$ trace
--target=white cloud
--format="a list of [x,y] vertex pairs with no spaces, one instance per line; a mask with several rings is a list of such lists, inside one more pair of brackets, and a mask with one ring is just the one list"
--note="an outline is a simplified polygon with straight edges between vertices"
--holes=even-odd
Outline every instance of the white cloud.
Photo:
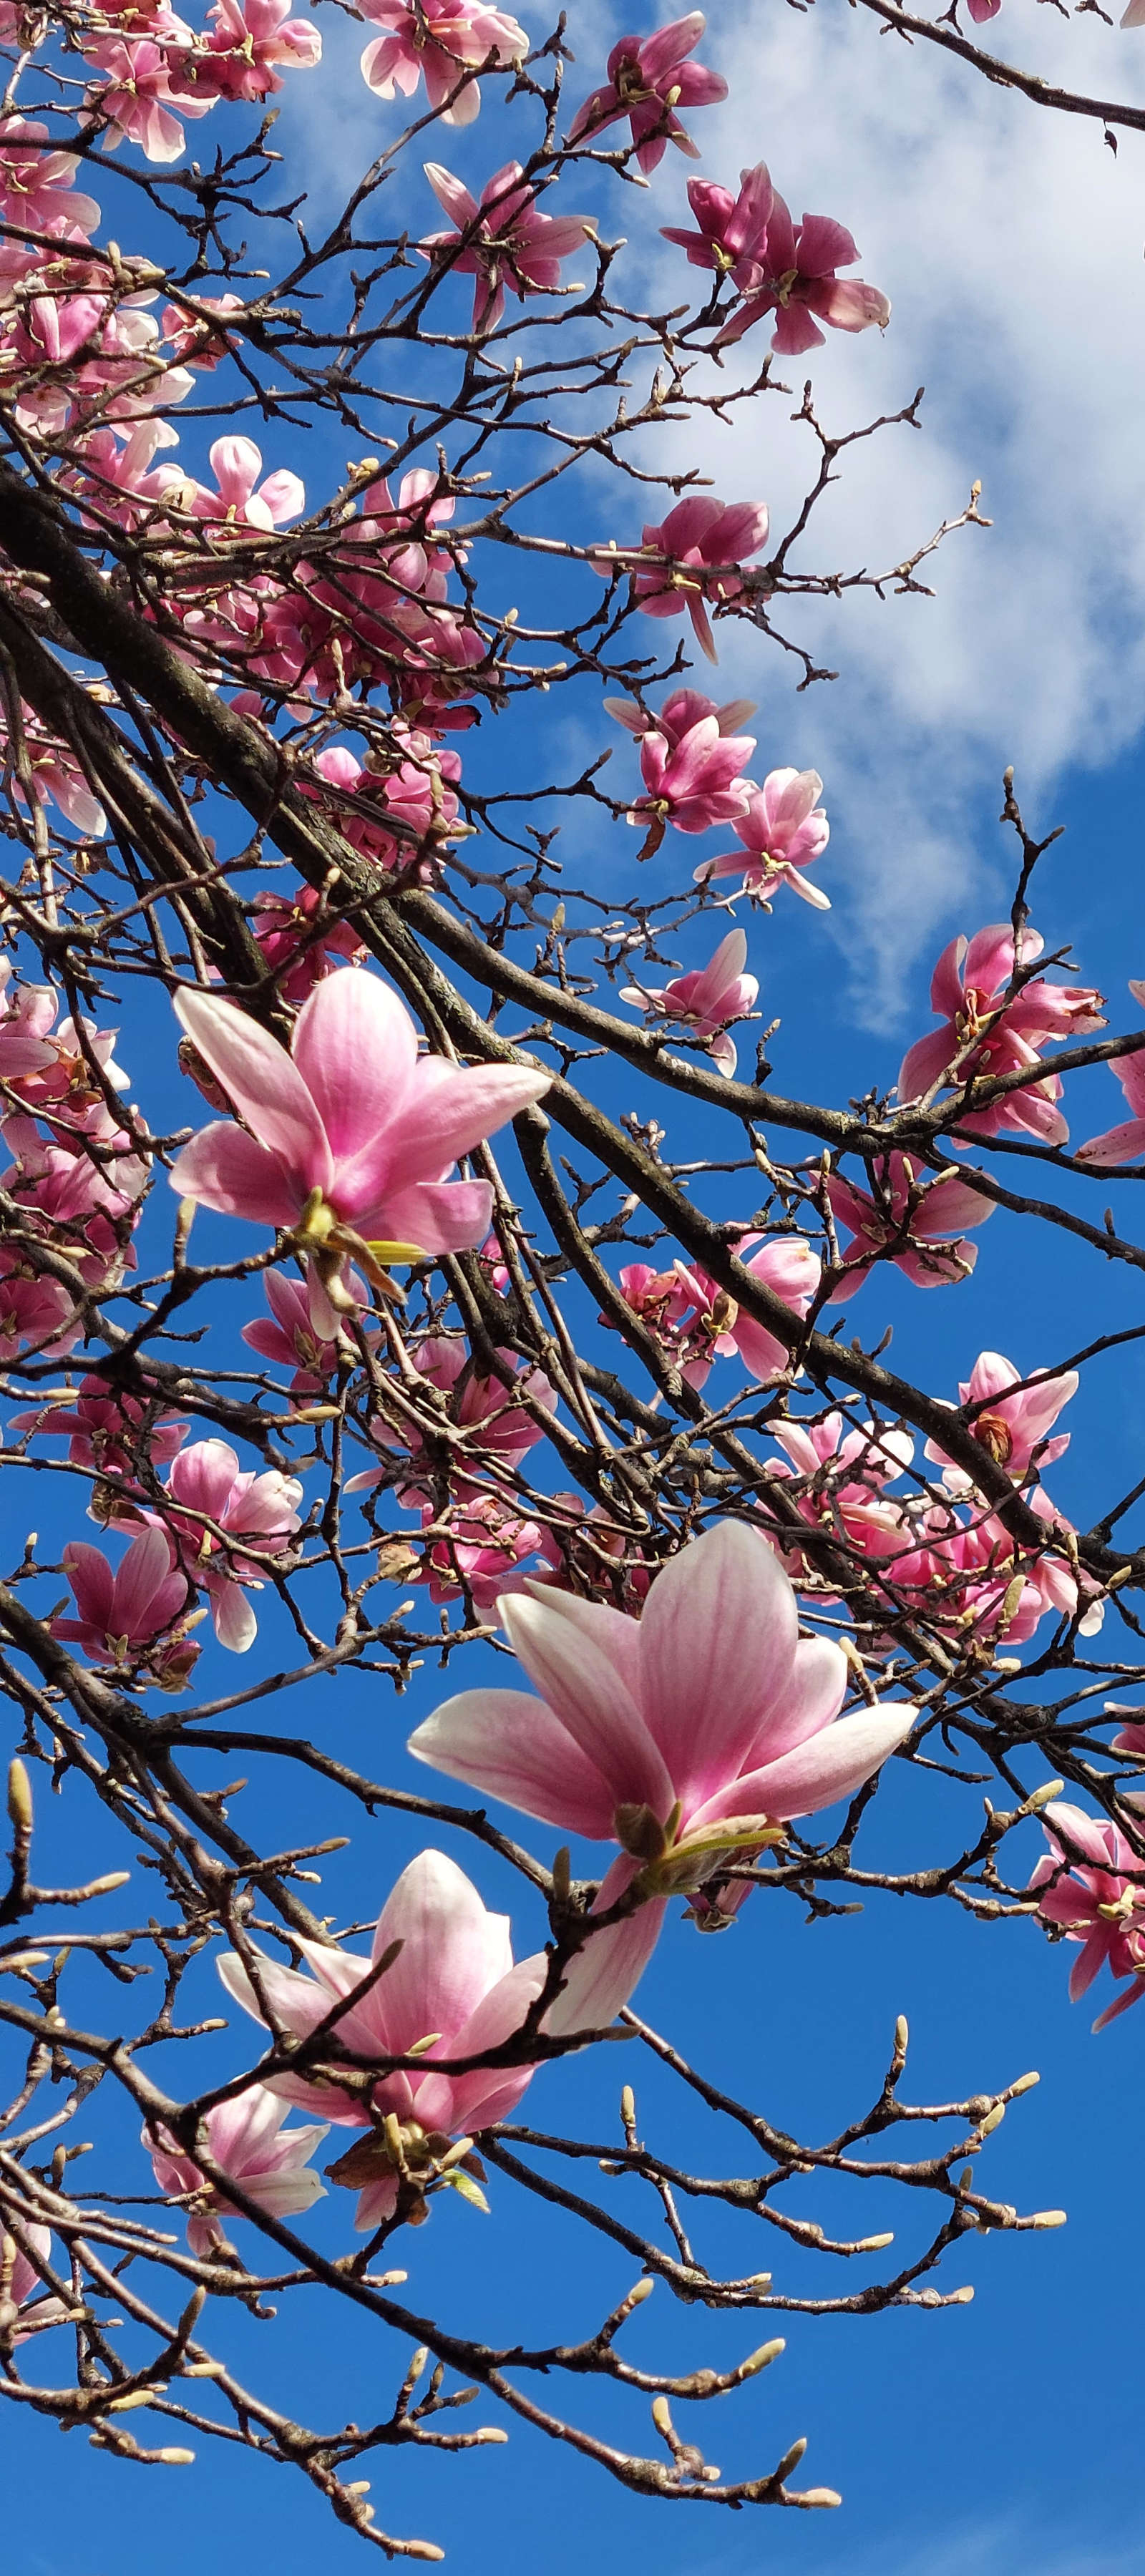
[[[1011,758],[1043,808],[1056,776],[1109,759],[1139,733],[1145,676],[1145,497],[1140,426],[1145,385],[1145,267],[1142,262],[1138,137],[1125,135],[1115,161],[1096,122],[1042,112],[926,47],[879,35],[871,16],[826,0],[804,17],[770,0],[751,0],[738,17],[713,9],[703,51],[731,80],[727,106],[693,117],[707,175],[733,181],[739,166],[764,157],[797,215],[806,206],[849,224],[862,248],[861,272],[893,298],[888,334],[831,335],[826,349],[782,368],[797,396],[811,371],[821,418],[835,432],[897,408],[925,383],[921,433],[893,429],[850,453],[798,559],[810,570],[891,565],[963,503],[976,476],[994,530],[952,536],[933,563],[934,601],[856,599],[789,614],[789,625],[843,676],[794,698],[796,672],[729,640],[721,652],[729,686],[750,680],[760,701],[761,755],[822,769],[835,829],[834,930],[851,948],[870,1020],[893,1012],[904,966],[951,924],[951,897],[962,894],[967,915],[1000,900],[1000,845],[992,829],[1002,767]],[[1145,38],[1008,3],[986,35],[999,53],[1106,97],[1145,98]],[[766,495],[781,527],[799,490],[811,436],[787,425],[792,405],[770,399],[727,430],[715,425],[686,445],[725,498]],[[672,153],[657,184],[660,220],[675,220],[688,171]]]

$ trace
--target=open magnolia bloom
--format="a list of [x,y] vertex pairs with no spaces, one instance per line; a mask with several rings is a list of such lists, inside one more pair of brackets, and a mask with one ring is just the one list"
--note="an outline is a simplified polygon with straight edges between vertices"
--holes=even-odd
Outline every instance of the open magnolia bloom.
[[[543,1950],[514,1964],[508,1917],[491,1913],[457,1864],[432,1848],[415,1857],[398,1880],[379,1916],[370,1961],[332,1945],[300,1940],[309,1976],[259,1953],[257,1974],[266,2006],[281,2031],[300,2044],[324,2026],[315,2057],[368,2070],[379,2058],[416,2057],[420,2064],[383,2073],[372,2083],[339,2085],[332,2075],[275,2073],[266,2078],[271,2092],[334,2123],[369,2131],[330,2172],[360,2193],[356,2224],[362,2233],[394,2215],[404,2183],[406,2216],[424,2216],[423,2186],[442,2176],[473,2198],[462,2150],[451,2153],[451,2137],[480,2129],[512,2112],[535,2072],[535,2062],[523,2061],[447,2074],[435,2062],[469,2059],[500,2048],[516,2034],[545,1984],[549,1961]],[[590,1936],[566,1970],[563,1990],[543,2015],[546,2035],[559,2036],[606,2026],[634,1988],[659,1929],[634,1913]],[[262,2002],[239,1957],[229,1952],[218,1963],[227,1992],[255,2018],[266,2020]]]
[[873,1774],[911,1729],[915,1712],[909,1705],[876,1706],[839,1718],[849,1672],[842,1650],[827,1639],[800,1639],[794,1590],[761,1532],[727,1521],[683,1548],[657,1575],[639,1620],[565,1592],[533,1585],[499,1604],[509,1641],[542,1698],[493,1686],[451,1697],[415,1730],[408,1747],[416,1758],[550,1824],[624,1846],[599,1892],[602,1909],[628,1891],[659,1918],[663,1898],[697,1890],[731,1854],[745,1857],[782,1838],[781,1825],[847,1797]]
[[178,1193],[220,1211],[289,1230],[296,1247],[314,1256],[328,1289],[348,1254],[377,1276],[379,1264],[477,1247],[490,1227],[492,1184],[448,1179],[455,1161],[546,1091],[551,1078],[538,1067],[464,1066],[418,1052],[416,1025],[397,996],[365,970],[347,968],[319,984],[298,1014],[288,1052],[246,1012],[206,991],[182,991],[175,1000],[184,1029],[245,1125],[220,1120],[204,1129],[179,1153],[169,1178]]

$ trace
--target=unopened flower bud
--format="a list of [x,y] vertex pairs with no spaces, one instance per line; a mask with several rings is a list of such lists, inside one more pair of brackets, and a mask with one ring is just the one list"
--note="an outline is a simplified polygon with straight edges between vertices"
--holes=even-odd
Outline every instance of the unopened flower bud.
[[1012,2097],[1018,2097],[1034,2087],[1040,2082],[1040,2074],[1036,2071],[1029,2071],[1015,2081],[1010,2090]]
[[773,2339],[757,2349],[738,2366],[738,2377],[743,2380],[756,2375],[782,2354],[786,2347],[784,2337]]
[[30,1834],[33,1826],[33,1807],[30,1781],[25,1765],[18,1757],[10,1763],[8,1775],[7,1804],[10,1821],[18,1833]]
[[1063,2210],[1048,2210],[1033,2214],[1030,2223],[1035,2229],[1050,2229],[1059,2227],[1067,2223],[1068,2214]]

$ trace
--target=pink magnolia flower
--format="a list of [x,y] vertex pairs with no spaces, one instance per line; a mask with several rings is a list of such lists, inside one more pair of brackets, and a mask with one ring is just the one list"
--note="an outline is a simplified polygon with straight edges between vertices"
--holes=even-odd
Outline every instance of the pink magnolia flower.
[[660,846],[667,823],[685,833],[699,833],[720,821],[734,821],[744,813],[749,791],[740,776],[755,747],[755,738],[723,735],[714,713],[693,724],[674,743],[659,730],[645,730],[640,739],[641,768],[647,792],[630,808],[627,819],[632,825],[644,821],[651,827],[639,856],[644,859]]
[[[80,764],[68,747],[51,734],[32,710],[25,707],[21,715],[33,797],[38,806],[52,802],[74,829],[85,836],[101,837],[107,828],[103,807],[92,793]],[[17,772],[10,781],[17,801],[26,808],[28,800],[26,785]]]
[[877,1257],[885,1255],[916,1285],[929,1288],[966,1279],[977,1263],[977,1247],[957,1235],[958,1228],[981,1225],[993,1212],[994,1204],[954,1175],[924,1182],[906,1156],[892,1151],[868,1167],[873,1194],[835,1172],[828,1177],[827,1192],[835,1222],[851,1237],[840,1246],[845,1275],[832,1289],[829,1302],[841,1303],[863,1286]]
[[[967,0],[967,5],[972,21],[978,24],[987,22],[999,13],[1003,0]],[[1130,14],[1138,4],[1138,0],[1130,0],[1130,10],[1122,20],[1121,25],[1138,23],[1138,19]]]
[[732,930],[719,945],[705,968],[674,977],[665,988],[622,988],[621,999],[655,1018],[679,1021],[709,1043],[709,1050],[721,1074],[730,1078],[736,1072],[737,1050],[726,1023],[751,1011],[758,996],[758,979],[745,973],[747,941],[743,930]]
[[641,541],[643,552],[663,558],[663,566],[632,563],[616,547],[594,549],[590,557],[592,568],[605,580],[622,569],[631,569],[633,595],[640,609],[656,618],[673,618],[688,612],[699,644],[709,661],[717,658],[706,604],[734,600],[743,591],[741,565],[764,546],[770,518],[766,503],[726,504],[706,496],[685,499],[675,506],[660,525],[644,525]]
[[154,1468],[169,1463],[184,1442],[190,1424],[165,1410],[149,1408],[139,1397],[124,1390],[112,1391],[100,1376],[84,1375],[77,1391],[65,1390],[47,1396],[36,1409],[13,1418],[11,1430],[37,1437],[68,1437],[68,1463],[89,1468],[98,1478],[136,1479],[141,1451]]
[[1105,1604],[1086,1577],[1079,1583],[1074,1564],[1054,1544],[1071,1540],[1070,1525],[1037,1486],[1025,1498],[1046,1529],[1046,1545],[1040,1552],[1020,1551],[998,1516],[977,1510],[961,1521],[949,1505],[935,1505],[901,1515],[901,1551],[887,1564],[888,1590],[905,1602],[919,1618],[953,1638],[963,1649],[980,1641],[1026,1643],[1048,1612],[1078,1622],[1081,1635],[1093,1635],[1102,1625]]
[[432,190],[457,229],[425,236],[418,247],[423,254],[458,252],[449,262],[452,270],[475,277],[472,331],[491,331],[503,316],[506,291],[523,300],[528,294],[557,292],[561,287],[560,264],[580,249],[596,228],[581,218],[551,216],[540,210],[535,189],[523,182],[523,165],[511,160],[487,181],[478,202],[465,185],[439,163],[423,165]]
[[93,233],[100,221],[100,208],[94,200],[74,190],[78,156],[51,148],[48,127],[17,115],[9,115],[0,129],[0,213],[11,226],[26,224],[32,231],[46,233],[64,227],[71,238]]
[[[286,2219],[307,2211],[326,2191],[308,2161],[328,2132],[328,2124],[285,2130],[289,2105],[257,2083],[235,2098],[212,2107],[204,2116],[210,2160],[260,2209],[275,2218]],[[195,2195],[195,2205],[187,2214],[188,2243],[192,2254],[208,2260],[226,2239],[221,2221],[244,2215],[202,2171],[161,2124],[153,2132],[145,2125],[140,2137],[151,2159],[158,2188],[167,2195]]]
[[[910,1435],[897,1427],[868,1421],[857,1425],[835,1409],[819,1423],[788,1422],[774,1425],[774,1434],[786,1455],[764,1461],[770,1477],[800,1487],[791,1497],[800,1519],[851,1546],[863,1562],[901,1552],[905,1535],[900,1502],[884,1499],[884,1489],[911,1465],[914,1445]],[[821,1600],[833,1598],[821,1563],[775,1529],[768,1534],[787,1572],[801,1589],[813,1589]]]
[[661,228],[663,237],[686,250],[689,264],[714,270],[721,283],[728,275],[743,294],[760,287],[768,272],[768,226],[775,196],[765,163],[742,172],[738,197],[711,182],[697,179],[687,182],[687,196],[699,229]]
[[299,477],[287,468],[275,472],[260,483],[263,458],[255,442],[243,436],[229,435],[213,442],[208,458],[218,486],[213,493],[174,464],[158,468],[152,480],[156,491],[175,507],[202,519],[270,532],[305,510],[305,488]]
[[687,688],[674,691],[656,714],[651,713],[632,700],[607,698],[603,702],[605,713],[638,738],[653,732],[660,734],[674,750],[692,728],[710,718],[714,719],[721,737],[732,736],[756,712],[755,703],[742,698],[718,705],[701,692]]
[[55,1617],[50,1623],[52,1635],[79,1645],[92,1663],[127,1670],[146,1658],[150,1646],[187,1610],[191,1597],[185,1575],[172,1561],[164,1530],[152,1526],[135,1538],[115,1572],[101,1550],[81,1541],[68,1541],[61,1560],[75,1600],[75,1617]]
[[371,974],[350,967],[314,990],[295,1022],[289,1053],[234,1005],[202,992],[180,993],[176,1005],[183,1027],[245,1122],[245,1129],[221,1122],[204,1129],[179,1155],[169,1177],[176,1191],[221,1211],[290,1230],[298,1243],[319,1254],[359,1253],[363,1241],[382,1240],[376,1260],[416,1258],[476,1246],[489,1228],[493,1194],[490,1182],[448,1180],[453,1161],[547,1090],[550,1076],[531,1067],[460,1067],[441,1058],[418,1055],[415,1025],[399,999]]
[[[9,2307],[15,2311],[17,2321],[11,2333],[12,2348],[16,2348],[39,2332],[67,2320],[67,2309],[58,2298],[44,2293],[44,2285],[35,2265],[7,2232],[0,2231],[0,2315]],[[51,2255],[51,2233],[48,2228],[30,2224],[23,2228],[23,2233],[39,2260],[46,2263]]]
[[293,896],[263,895],[256,900],[252,931],[269,971],[276,976],[283,999],[295,1007],[305,1000],[318,982],[334,970],[336,960],[357,964],[367,955],[358,932],[350,923],[329,919],[323,897],[317,889],[301,886]]
[[0,959],[0,1082],[19,1085],[27,1075],[38,1074],[56,1062],[56,1048],[50,1033],[56,1016],[57,997],[50,987],[20,985],[9,991],[14,970],[10,959]]
[[213,327],[205,316],[217,316],[220,322],[245,310],[243,299],[228,291],[219,297],[197,295],[194,299],[196,311],[191,313],[185,306],[170,304],[164,307],[161,320],[162,338],[176,358],[190,360],[198,371],[211,371],[229,355],[236,344],[234,335]]
[[[791,1367],[791,1355],[786,1345],[737,1305],[735,1299],[699,1267],[676,1263],[676,1272],[691,1310],[683,1338],[687,1356],[683,1374],[694,1387],[702,1386],[715,1357],[738,1354],[750,1374],[762,1383],[772,1383]],[[819,1286],[822,1266],[803,1236],[771,1239],[749,1260],[744,1256],[758,1237],[749,1233],[734,1248],[745,1269],[782,1300],[796,1316],[805,1317]]]
[[818,321],[851,333],[876,325],[885,330],[890,318],[891,305],[883,293],[862,281],[838,278],[837,269],[852,265],[860,256],[850,232],[830,218],[805,214],[797,228],[783,199],[775,194],[767,224],[765,277],[723,327],[718,336],[718,347],[739,339],[755,322],[774,312],[777,319],[770,346],[781,355],[798,355],[825,341]]
[[[365,1284],[352,1273],[346,1287],[348,1307],[341,1312],[334,1309],[317,1273],[311,1268],[304,1279],[296,1279],[274,1268],[263,1275],[263,1289],[272,1314],[256,1318],[242,1329],[242,1340],[260,1356],[293,1368],[290,1393],[299,1400],[321,1394],[342,1360],[358,1363],[358,1347],[344,1329],[347,1311],[359,1310],[356,1320],[362,1322],[370,1304]],[[365,1323],[368,1338],[377,1338],[377,1328]]]
[[1044,943],[1036,931],[1024,930],[1018,961],[1010,924],[992,924],[969,940],[959,936],[941,953],[931,981],[931,1004],[943,1026],[916,1042],[905,1055],[897,1081],[901,1101],[915,1100],[932,1092],[1030,1067],[1033,1078],[985,1108],[958,1113],[958,1126],[988,1136],[1013,1128],[1030,1132],[1049,1145],[1060,1145],[1068,1139],[1068,1126],[1055,1105],[1063,1090],[1058,1078],[1040,1072],[1040,1051],[1048,1041],[1087,1035],[1104,1025],[1099,993],[1038,979],[1027,981],[1011,999],[1005,998],[1017,965],[1024,967],[1040,956]]
[[[431,1601],[438,1605],[458,1602],[468,1593],[478,1614],[497,1617],[499,1600],[522,1587],[524,1566],[532,1559],[546,1554],[546,1533],[542,1524],[526,1516],[509,1501],[464,1483],[458,1487],[459,1501],[451,1504],[443,1517],[432,1502],[421,1505],[423,1540],[418,1564],[407,1579],[426,1584]],[[415,1488],[401,1497],[412,1502]]]
[[[334,809],[338,827],[351,845],[384,866],[418,883],[432,883],[437,875],[460,808],[452,786],[462,775],[459,755],[434,744],[428,734],[395,724],[394,733],[407,744],[408,756],[394,769],[384,772],[358,760],[345,746],[331,746],[316,755],[314,766],[324,780],[340,794]],[[386,828],[390,816],[396,829]],[[312,792],[303,781],[303,792]]]
[[[1110,1068],[1121,1087],[1133,1115],[1128,1121],[1086,1141],[1076,1149],[1077,1160],[1101,1166],[1134,1160],[1145,1150],[1145,1054],[1145,1049],[1110,1061]],[[1135,1001],[1145,1005],[1145,981],[1131,980],[1128,988]],[[2,1049],[2,1033],[0,1029],[0,1053]]]
[[[504,1376],[482,1374],[461,1335],[428,1336],[409,1355],[420,1376],[447,1400],[442,1416],[467,1438],[449,1443],[451,1486],[460,1499],[478,1492],[458,1474],[469,1457],[485,1471],[494,1462],[511,1472],[546,1433],[520,1400],[525,1393],[548,1413],[556,1412],[557,1394],[541,1370],[527,1367],[508,1349],[497,1349]],[[421,1436],[412,1421],[402,1426],[375,1416],[370,1425],[371,1436],[380,1447],[409,1454],[432,1483],[434,1463],[431,1441]],[[383,1480],[384,1469],[369,1469],[349,1480],[345,1491],[372,1490]],[[424,1495],[411,1485],[402,1493],[420,1505]]]
[[761,789],[751,790],[744,814],[733,822],[733,829],[743,848],[706,860],[694,873],[694,881],[703,884],[742,874],[744,892],[768,898],[784,884],[816,908],[830,909],[829,898],[800,872],[819,858],[829,841],[829,824],[824,810],[816,803],[824,784],[817,772],[780,768],[769,773]]
[[699,158],[698,150],[674,111],[720,102],[728,96],[727,83],[705,67],[688,59],[704,34],[706,16],[697,9],[642,40],[632,35],[621,38],[608,55],[606,82],[591,93],[577,113],[569,130],[569,141],[593,139],[622,116],[629,119],[639,167],[646,175],[657,167],[670,139],[688,158]]
[[[276,1471],[241,1470],[236,1452],[222,1440],[211,1439],[186,1446],[173,1460],[165,1487],[170,1502],[162,1517],[146,1515],[169,1538],[171,1558],[207,1593],[216,1637],[222,1645],[239,1654],[248,1650],[257,1632],[257,1621],[245,1591],[261,1589],[266,1562],[285,1555],[300,1523],[297,1507],[303,1493],[300,1481]],[[252,1542],[253,1555],[242,1548],[241,1540]]]
[[65,1357],[81,1337],[82,1326],[66,1287],[53,1279],[38,1275],[14,1253],[0,1248],[0,1363],[12,1362],[24,1349],[46,1358]]
[[563,1830],[622,1844],[596,1900],[601,1910],[632,1892],[651,1948],[669,1895],[699,1890],[731,1856],[745,1857],[782,1838],[781,1824],[837,1802],[870,1778],[913,1725],[913,1708],[879,1706],[839,1718],[849,1670],[840,1647],[821,1638],[800,1641],[794,1592],[763,1535],[730,1521],[685,1546],[656,1576],[638,1622],[607,1606],[536,1584],[502,1604],[502,1620],[514,1651],[542,1698],[498,1687],[470,1690],[448,1700],[415,1730],[408,1747],[418,1760]]
[[195,98],[176,85],[188,75],[187,53],[193,41],[189,30],[176,17],[166,18],[161,39],[109,36],[85,40],[85,59],[104,76],[89,85],[84,101],[94,128],[103,132],[102,151],[114,152],[124,140],[134,141],[150,162],[165,163],[179,159],[186,143],[180,117],[201,118],[215,104],[211,96]]
[[1133,1979],[1132,1986],[1101,2013],[1093,2026],[1098,2031],[1140,1999],[1145,1989],[1145,1868],[1122,1833],[1109,1820],[1093,1818],[1070,1803],[1054,1800],[1043,1812],[1049,1852],[1033,1870],[1028,1887],[1041,1891],[1039,1910],[1045,1920],[1063,1928],[1067,1939],[1082,1945],[1069,1980],[1070,2001],[1078,2001],[1107,1963],[1115,1979]]
[[467,125],[480,113],[480,89],[477,79],[467,80],[447,108],[444,103],[455,90],[466,65],[479,69],[491,61],[499,67],[524,59],[529,51],[529,38],[514,18],[480,0],[362,0],[362,15],[387,31],[365,48],[360,66],[367,85],[380,97],[392,101],[396,91],[412,97],[424,73],[428,102],[446,124]]
[[[1080,1381],[1076,1370],[1050,1376],[1038,1373],[1025,1385],[1019,1371],[1001,1355],[987,1350],[978,1357],[969,1381],[959,1385],[960,1406],[977,1408],[968,1430],[996,1463],[1005,1466],[1016,1484],[1022,1484],[1036,1464],[1038,1472],[1061,1457],[1070,1446],[1070,1434],[1047,1437],[1059,1414],[1076,1392]],[[938,1442],[927,1441],[925,1457],[944,1463],[944,1481],[951,1491],[971,1491],[971,1481],[962,1469],[951,1465]]]
[[309,69],[321,60],[321,34],[306,20],[287,17],[291,0],[214,0],[201,41],[203,49],[195,57],[192,74],[195,91],[232,100],[257,101],[282,89],[277,67]]
[[[268,2079],[274,2094],[343,2126],[374,2129],[368,2146],[347,2178],[360,2188],[356,2225],[364,2233],[394,2214],[399,2192],[399,2156],[413,2179],[431,2179],[451,2133],[477,2131],[513,2111],[536,2069],[529,2063],[451,2073],[438,2071],[437,2060],[457,2061],[494,2051],[513,2038],[545,1983],[548,1961],[543,1951],[513,1964],[509,1918],[487,1912],[476,1890],[452,1860],[431,1848],[405,1868],[381,1911],[371,1951],[375,1965],[396,1942],[400,1947],[390,1966],[355,2003],[372,1961],[327,1944],[300,1941],[309,1976],[259,1955],[259,1976],[264,1998],[279,2027],[301,2043],[333,2015],[327,2062],[344,2055],[367,2070],[380,2059],[417,2055],[415,2067],[381,2073],[365,2098],[318,2077],[285,2073]],[[630,1919],[598,1932],[569,1965],[565,1989],[545,2015],[545,2030],[553,2036],[603,2026],[632,1991],[642,1967]],[[239,1959],[227,1953],[218,1966],[229,1995],[257,2019],[265,2019],[264,2007]],[[393,2115],[397,2136],[375,2125]]]

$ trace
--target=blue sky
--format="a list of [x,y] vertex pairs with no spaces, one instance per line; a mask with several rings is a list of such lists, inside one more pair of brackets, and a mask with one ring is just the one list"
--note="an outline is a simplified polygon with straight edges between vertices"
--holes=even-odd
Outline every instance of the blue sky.
[[[794,904],[748,926],[766,1014],[783,1013],[775,1079],[834,1101],[892,1079],[904,1043],[927,1024],[926,980],[940,944],[1006,911],[1011,857],[995,825],[1001,769],[1016,757],[1037,824],[1068,827],[1040,873],[1033,917],[1051,945],[1072,936],[1083,972],[1131,1016],[1123,981],[1145,967],[1139,924],[1144,470],[1138,428],[1145,354],[1141,149],[1125,137],[1116,164],[1088,127],[1076,132],[889,46],[832,0],[807,20],[757,0],[705,49],[733,81],[729,108],[699,128],[714,176],[766,153],[784,193],[848,222],[896,311],[887,339],[832,344],[814,373],[833,420],[897,407],[926,375],[925,429],[869,449],[832,508],[840,561],[891,560],[982,480],[995,531],[955,538],[936,564],[937,601],[856,605],[823,622],[840,683],[796,699],[786,665],[748,640],[725,652],[720,678],[760,699],[761,749],[823,771],[834,837],[821,873],[836,906],[827,922]],[[689,2576],[828,2576],[893,2564],[902,2576],[997,2576],[1017,2558],[1042,2576],[1142,2567],[1136,2253],[1122,2257],[1139,2181],[1144,2013],[1095,2040],[1066,1998],[1066,1956],[1017,1923],[986,1928],[948,1909],[883,1900],[856,1917],[806,1928],[794,1903],[759,1896],[717,1942],[672,1924],[638,1997],[641,2008],[781,2124],[826,2132],[877,2093],[898,2012],[911,2020],[910,2098],[946,2098],[1041,2068],[1042,2086],[1013,2108],[980,2168],[991,2189],[1025,2209],[1065,2206],[1067,2229],[963,2247],[941,2277],[976,2284],[972,2307],[867,2320],[793,2320],[783,2361],[697,2425],[729,2475],[762,2471],[797,2433],[810,2436],[805,2479],[843,2490],[841,2516],[729,2517],[638,2503],[580,2462],[514,2427],[510,2446],[444,2462],[378,2454],[372,2494],[382,2525],[440,2540],[464,2576],[517,2576],[541,2557],[555,2576],[642,2550]],[[9,2431],[6,2550],[20,2576],[180,2576],[258,2552],[283,2576],[350,2570],[362,2551],[288,2475],[205,2447],[194,2471],[132,2473],[23,2416]],[[973,1287],[921,1297],[897,1280],[864,1291],[855,1329],[895,1323],[892,1364],[950,1395],[983,1346],[1033,1368],[1133,1310],[1118,1282],[1060,1251],[1045,1270],[1001,1213],[989,1227]],[[410,2301],[492,2334],[587,2333],[633,2278],[628,2258],[563,2237],[495,2179],[490,2219],[451,2204],[402,2247]],[[404,2361],[315,2298],[276,2326],[234,2325],[240,2365],[315,2423],[384,2411]],[[631,2048],[538,2079],[529,2102],[537,2121],[611,2134],[621,2080],[635,2081],[648,2136],[744,2171],[734,2139],[701,2131]],[[1079,1524],[1140,1471],[1141,1360],[1103,1361],[1068,1419],[1074,1441],[1052,1490]],[[314,1689],[302,1723],[405,1786],[427,1786],[400,1748],[441,1687],[427,1671],[402,1705],[356,1676]],[[1145,95],[1145,47],[1007,0],[1004,49],[1133,96]],[[336,125],[322,76],[290,90],[276,140],[322,164],[325,131],[370,152],[386,115],[358,83],[353,29]],[[628,2354],[727,2363],[770,2328],[675,2308],[661,2288],[628,2330]],[[330,1866],[325,1901],[344,1918],[371,1912],[422,1837],[383,1817]],[[794,490],[778,405],[758,434],[733,432],[709,467],[724,498]],[[124,1060],[152,1120],[194,1116],[174,1078],[166,1015],[125,1020]],[[888,1799],[887,1843],[912,1863],[939,1856],[955,1826],[910,1789]],[[778,2287],[851,2288],[879,2263],[812,2267],[768,2237]],[[489,1900],[512,1906],[519,1950],[542,1929],[485,1856],[452,1845]],[[654,2446],[642,2409],[582,2391],[582,2414],[637,2449]],[[1121,1095],[1100,1069],[1073,1083],[1075,1134],[1111,1123]],[[91,1859],[66,1810],[44,1819],[44,1871]],[[492,117],[445,155],[470,180],[493,167]],[[139,2148],[120,2122],[89,2173],[112,2188]],[[523,777],[528,750],[508,726],[473,758]],[[568,757],[605,730],[589,698],[560,719]],[[657,183],[658,221],[678,220],[685,170],[673,156]],[[808,2184],[797,2211],[832,2224],[842,2205]],[[212,1689],[232,1686],[235,1666],[212,1648],[200,1669]],[[600,44],[577,12],[585,87]],[[920,2215],[896,2206],[884,2222],[921,2241]],[[746,2269],[741,2227],[712,2238]],[[345,1824],[315,1798],[315,1834]],[[267,465],[294,462],[267,436]],[[680,1121],[681,1151],[705,1131]]]

